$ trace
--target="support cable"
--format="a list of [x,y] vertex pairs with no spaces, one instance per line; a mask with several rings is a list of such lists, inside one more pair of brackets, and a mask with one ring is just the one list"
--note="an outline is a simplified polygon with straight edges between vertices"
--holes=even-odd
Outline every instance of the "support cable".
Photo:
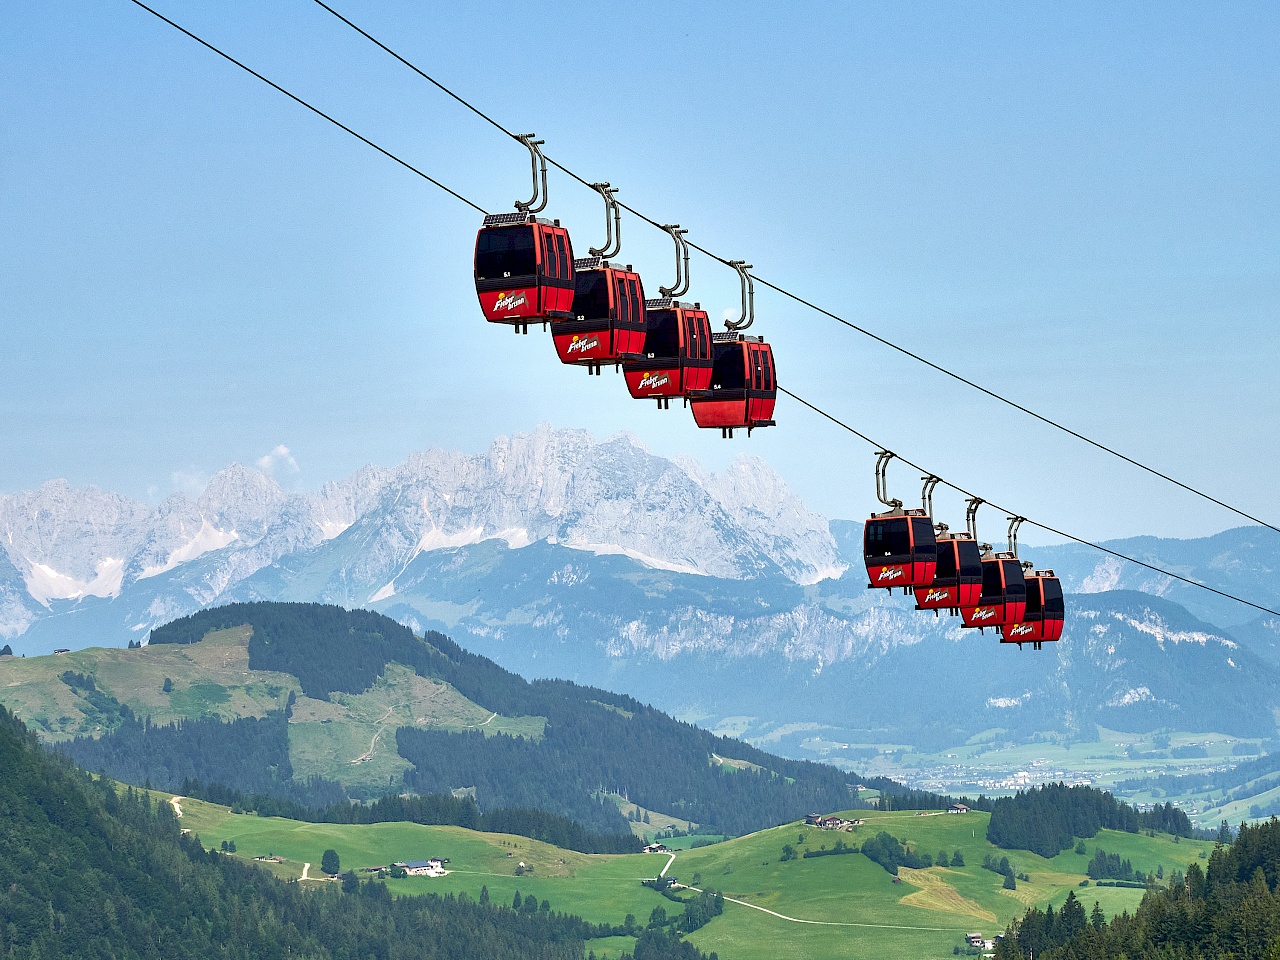
[[[841,318],[759,277],[753,277],[766,286],[856,330],[935,369],[1157,476],[1276,532],[1280,529],[1044,417]],[[135,5],[274,89],[480,213],[487,215],[487,210],[223,51],[139,0],[129,0]],[[1021,517],[1011,510],[991,504],[1049,533],[1094,549],[1164,576],[1278,617],[1280,612],[1069,533],[1044,523]],[[523,142],[521,137],[510,132],[333,10],[320,0],[314,1],[464,105],[516,140]],[[888,452],[882,445],[850,425],[779,385],[778,390],[837,426],[881,450]],[[726,260],[686,240],[687,245],[728,266],[738,268],[734,261]],[[660,229],[667,228],[615,199],[618,206]],[[970,497],[977,495],[953,483],[941,479],[937,482]],[[547,157],[548,162],[585,185],[597,188]],[[899,456],[903,463],[935,476],[918,464]]]
[[[976,382],[827,309],[779,285],[752,273],[754,279],[775,292],[889,348],[1034,419],[1245,519],[1279,533],[1280,527],[1140,461]],[[323,0],[312,1],[441,91],[512,139],[519,141],[520,137],[496,120],[340,13]],[[665,225],[618,200],[618,206],[657,229],[665,230]],[[689,240],[687,246],[732,269],[735,263]],[[594,188],[594,184],[548,156],[547,162],[584,186]]]
[[489,214],[484,208],[411,164],[263,75],[139,0],[129,0],[134,4],[206,48],[342,130],[483,215]]
[[[981,503],[985,503],[1022,521],[1045,531],[1145,568],[1156,573],[1212,593],[1220,597],[1246,605],[1264,613],[1280,617],[1280,612],[1238,596],[1119,552],[1098,543],[1081,538],[1047,524],[1024,517],[1010,509],[979,498],[974,493],[946,480],[940,480],[941,484]],[[806,400],[784,387],[778,386],[778,390],[828,421],[882,451],[888,453],[887,448],[849,424]],[[891,454],[903,463],[935,477],[928,469],[897,454]]]

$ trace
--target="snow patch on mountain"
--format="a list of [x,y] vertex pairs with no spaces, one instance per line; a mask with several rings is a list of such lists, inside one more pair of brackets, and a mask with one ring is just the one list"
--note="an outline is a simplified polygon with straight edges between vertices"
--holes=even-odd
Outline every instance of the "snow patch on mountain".
[[222,530],[210,524],[208,520],[202,517],[202,522],[199,530],[189,541],[171,551],[163,564],[144,567],[137,575],[138,580],[148,579],[175,568],[208,552],[224,548],[240,537],[235,530]]
[[1114,557],[1106,556],[1100,560],[1092,573],[1081,582],[1079,589],[1079,593],[1099,593],[1116,589],[1120,581],[1124,566],[1120,560]]
[[988,707],[1000,709],[1007,709],[1020,707],[1030,700],[1031,696],[1031,692],[1027,692],[1018,697],[990,697],[985,701]]
[[1154,702],[1158,700],[1147,686],[1142,686],[1135,688],[1131,688],[1107,701],[1106,705],[1110,707],[1126,707],[1145,702]]
[[675,562],[649,555],[635,549],[614,544],[598,544],[567,541],[562,544],[569,548],[590,552],[597,556],[618,555],[625,556],[638,561],[652,568],[672,572],[700,575],[704,572],[691,564]]
[[1132,627],[1139,632],[1153,637],[1162,650],[1166,641],[1174,644],[1183,643],[1195,643],[1203,647],[1212,642],[1234,650],[1239,645],[1223,636],[1202,631],[1183,631],[1171,629],[1162,619],[1150,611],[1145,611],[1144,617],[1140,619],[1120,613],[1112,614],[1115,619]]
[[827,665],[855,658],[870,665],[899,647],[913,647],[931,637],[959,638],[959,628],[937,621],[921,621],[905,611],[877,602],[869,603],[857,617],[840,616],[820,604],[804,602],[791,609],[752,616],[724,614],[690,606],[671,610],[665,622],[638,620],[618,623],[615,637],[605,645],[610,656],[625,657],[643,653],[668,661],[686,653],[717,654],[737,658],[780,654],[788,661],[809,663],[816,675]]
[[89,581],[81,581],[62,573],[43,563],[28,561],[25,583],[28,594],[39,603],[47,607],[52,600],[68,600],[91,596],[104,598],[117,596],[121,589],[125,563],[121,558],[105,557],[96,563],[96,575]]

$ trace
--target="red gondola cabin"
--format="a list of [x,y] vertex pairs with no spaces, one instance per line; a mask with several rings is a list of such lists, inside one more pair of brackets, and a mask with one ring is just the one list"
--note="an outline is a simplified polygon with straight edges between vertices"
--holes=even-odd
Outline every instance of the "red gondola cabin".
[[937,540],[937,564],[932,584],[914,587],[917,610],[947,610],[957,614],[962,606],[975,606],[980,599],[983,575],[980,550],[974,538],[966,533],[946,534]]
[[723,436],[731,437],[734,429],[745,428],[750,432],[754,428],[772,426],[777,393],[776,374],[771,346],[761,337],[751,337],[737,333],[717,333],[712,335],[712,368],[709,389],[692,391],[688,394],[696,424],[702,428],[720,428]]
[[568,231],[556,222],[539,219],[525,212],[487,215],[477,236],[474,264],[474,274],[479,301],[488,321],[513,325],[526,333],[528,324],[571,318],[575,289],[575,276],[573,254]]
[[886,514],[876,515],[869,519],[864,526],[864,558],[871,588],[888,588],[901,587],[905,589],[927,586],[934,581],[937,567],[937,544],[932,520],[921,510],[903,510],[899,508]]
[[976,605],[961,605],[961,615],[965,627],[997,627],[1019,622],[1025,616],[1027,588],[1022,566],[1013,554],[1006,552],[998,552],[982,558],[982,589]]
[[1034,649],[1040,649],[1043,642],[1060,640],[1063,630],[1065,618],[1065,607],[1061,583],[1052,570],[1043,570],[1026,576],[1026,605],[1024,615],[1019,621],[1003,626],[1000,631],[1002,642],[1022,644],[1028,642],[1033,644]]
[[712,355],[712,335],[708,313],[697,304],[692,305],[667,298],[646,301],[647,326],[643,346],[639,354],[624,357],[623,369],[629,392],[636,399],[657,399],[660,406],[667,407],[671,398],[710,388],[713,364]]
[[628,266],[624,268],[595,257],[575,261],[575,287],[571,319],[554,319],[551,329],[556,348],[562,363],[588,366],[590,372],[598,373],[602,365],[619,363],[624,354],[639,354],[644,342],[646,323],[641,277]]

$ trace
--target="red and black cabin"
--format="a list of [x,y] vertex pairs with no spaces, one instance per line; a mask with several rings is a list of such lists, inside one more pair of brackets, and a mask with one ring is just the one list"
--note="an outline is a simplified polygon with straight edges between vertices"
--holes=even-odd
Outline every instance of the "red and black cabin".
[[574,259],[568,231],[556,222],[545,220],[526,213],[487,214],[477,237],[474,264],[474,274],[479,300],[488,322],[511,324],[525,333],[529,324],[571,318],[575,289]]
[[937,567],[937,544],[932,519],[921,510],[904,510],[900,508],[885,514],[873,516],[864,525],[864,557],[871,588],[888,588],[901,587],[907,589],[929,585],[934,581]]
[[981,592],[976,605],[962,605],[960,610],[964,627],[997,627],[1019,622],[1025,615],[1027,592],[1026,581],[1021,564],[1013,553],[999,552],[983,557],[981,562],[983,575]]
[[671,398],[710,388],[713,368],[711,327],[708,313],[698,304],[691,304],[667,298],[645,301],[647,322],[644,342],[640,353],[624,357],[623,369],[629,392],[636,399],[657,399],[661,407],[667,407]]
[[1065,622],[1065,606],[1061,583],[1052,570],[1042,570],[1026,576],[1026,605],[1023,617],[1016,622],[1003,626],[1000,631],[1002,642],[1022,644],[1028,642],[1032,643],[1034,649],[1040,649],[1043,642],[1060,640]]
[[735,428],[752,429],[774,425],[773,416],[777,393],[776,371],[771,346],[762,338],[732,332],[712,334],[712,365],[709,388],[704,390],[691,390],[688,394],[696,424],[702,428],[720,428],[723,436],[731,437]]
[[936,542],[937,562],[932,584],[914,587],[917,610],[948,610],[954,615],[963,606],[975,606],[981,595],[983,573],[980,549],[973,537],[965,532],[941,536]]
[[643,345],[646,327],[643,286],[640,277],[628,264],[625,268],[596,257],[575,260],[575,282],[572,317],[552,320],[551,329],[556,349],[563,364],[586,365],[591,373],[598,373],[603,364],[619,364],[624,355],[638,353]]

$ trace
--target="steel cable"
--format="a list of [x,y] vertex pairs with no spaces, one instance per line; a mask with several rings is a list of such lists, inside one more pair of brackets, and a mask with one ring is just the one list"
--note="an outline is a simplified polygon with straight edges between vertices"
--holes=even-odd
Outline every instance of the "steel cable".
[[[1057,430],[1252,522],[1280,534],[1280,527],[1140,461],[972,380],[827,309],[752,272],[755,281],[783,296],[944,375]],[[312,1],[438,89],[512,139],[519,141],[518,135],[343,15],[323,0]],[[584,186],[591,187],[593,183],[544,153],[548,163]],[[621,201],[616,201],[620,207],[651,226],[665,231],[665,225]],[[686,245],[723,265],[732,268],[732,262],[687,239]]]

